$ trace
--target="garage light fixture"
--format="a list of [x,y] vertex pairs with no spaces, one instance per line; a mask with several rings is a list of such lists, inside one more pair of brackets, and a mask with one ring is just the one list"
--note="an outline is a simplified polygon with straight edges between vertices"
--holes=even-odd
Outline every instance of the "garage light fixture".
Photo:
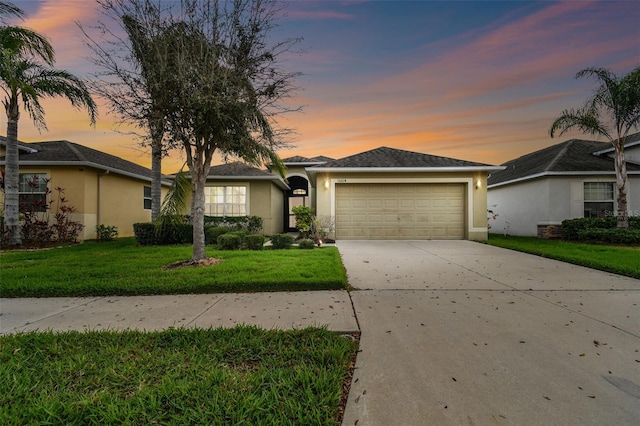
[[476,189],[480,189],[481,187],[481,181],[479,178],[476,182]]

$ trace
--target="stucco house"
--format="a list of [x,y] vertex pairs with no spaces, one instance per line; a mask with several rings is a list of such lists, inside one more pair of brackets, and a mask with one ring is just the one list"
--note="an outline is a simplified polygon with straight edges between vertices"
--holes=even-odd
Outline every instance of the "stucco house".
[[[63,188],[70,205],[77,208],[71,219],[83,223],[84,229],[80,239],[96,239],[95,226],[101,224],[118,227],[119,236],[133,236],[133,223],[140,222],[149,222],[151,218],[151,170],[118,157],[65,140],[19,144],[20,184],[23,197],[39,197],[38,193],[45,190],[41,184],[38,188],[30,188],[27,182],[35,176],[51,179],[50,188],[59,187]],[[5,167],[6,138],[0,136],[0,169]],[[170,180],[166,179],[162,183],[165,192],[170,185]],[[5,202],[0,191],[0,203]]]
[[[262,216],[265,223],[265,234],[295,230],[291,208],[298,205],[310,206],[317,216],[335,224],[335,239],[467,239],[482,240],[487,238],[486,201],[487,174],[502,167],[384,147],[336,160],[326,157],[307,158],[298,156],[282,159],[287,167],[286,182],[281,182],[273,174],[246,166],[232,165],[212,167],[206,183],[218,197],[208,196],[206,212],[235,211]],[[221,194],[239,194],[235,199]],[[278,211],[282,212],[278,220]]]
[[[565,219],[617,215],[617,190],[613,156],[614,150],[610,143],[588,140],[572,139],[503,163],[504,169],[492,172],[488,180],[488,205],[498,216],[490,222],[492,232],[524,236],[549,236]],[[640,132],[628,137],[625,149],[625,157],[627,162],[628,186],[627,202],[630,215],[640,215]]]

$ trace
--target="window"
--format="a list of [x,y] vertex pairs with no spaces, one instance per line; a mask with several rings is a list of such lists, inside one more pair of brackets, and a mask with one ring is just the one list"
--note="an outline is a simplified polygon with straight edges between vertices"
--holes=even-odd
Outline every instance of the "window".
[[26,211],[45,212],[47,207],[47,200],[48,184],[49,180],[45,174],[21,173],[19,175],[19,210],[22,212]]
[[584,217],[602,217],[609,216],[614,214],[614,182],[584,182]]
[[151,187],[144,186],[143,201],[143,206],[145,210],[151,210],[152,206],[152,202]]
[[247,188],[243,186],[218,186],[214,187],[205,187],[205,214],[212,216],[243,216],[247,215]]

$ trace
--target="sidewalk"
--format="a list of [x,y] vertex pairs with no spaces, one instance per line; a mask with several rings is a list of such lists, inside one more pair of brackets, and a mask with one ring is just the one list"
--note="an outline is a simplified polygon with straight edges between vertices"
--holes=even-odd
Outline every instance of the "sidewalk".
[[330,330],[344,332],[359,331],[349,295],[346,291],[314,291],[316,292],[203,294],[197,295],[136,296],[129,297],[41,298],[0,299],[0,334],[41,330],[67,331],[72,330],[82,331],[104,329],[113,330],[126,329],[157,330],[172,327],[230,327],[241,324],[259,326],[265,329],[293,329],[311,326],[327,326]]

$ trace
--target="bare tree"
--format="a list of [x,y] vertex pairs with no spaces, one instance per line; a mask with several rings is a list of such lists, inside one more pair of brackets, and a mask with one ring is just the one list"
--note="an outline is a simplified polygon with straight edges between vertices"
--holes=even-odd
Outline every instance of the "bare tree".
[[122,15],[122,21],[128,35],[133,59],[145,81],[156,83],[162,102],[157,104],[169,145],[178,145],[185,152],[192,188],[192,220],[194,227],[193,261],[204,258],[204,203],[205,185],[213,157],[216,152],[224,158],[236,157],[256,166],[268,162],[283,173],[283,166],[275,151],[284,143],[282,137],[286,130],[278,127],[277,118],[280,114],[299,108],[290,108],[283,102],[291,93],[297,73],[287,72],[281,66],[280,59],[299,39],[288,39],[273,44],[268,38],[281,11],[282,4],[276,0],[184,0],[177,4],[173,3],[162,9],[162,3],[149,0],[109,0],[110,5],[117,4],[120,8],[134,4],[143,4],[141,8],[128,8],[133,13]]

